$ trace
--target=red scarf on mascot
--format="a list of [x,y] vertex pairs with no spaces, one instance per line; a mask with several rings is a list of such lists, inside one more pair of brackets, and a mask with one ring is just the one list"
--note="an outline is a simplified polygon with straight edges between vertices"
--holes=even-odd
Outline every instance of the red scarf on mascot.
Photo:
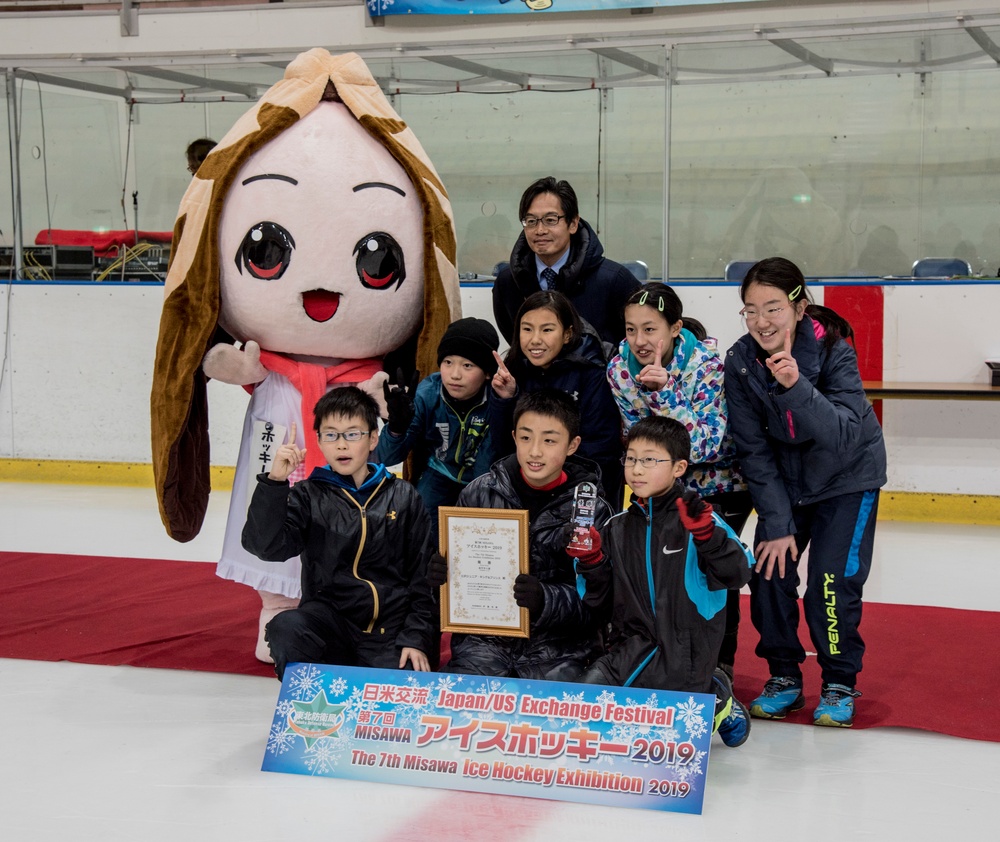
[[[301,394],[301,413],[303,426],[310,429],[313,425],[313,409],[330,384],[356,384],[370,379],[382,369],[382,361],[377,358],[350,360],[328,367],[313,363],[298,362],[281,354],[261,349],[260,361],[266,370],[284,375]],[[326,462],[319,448],[316,437],[307,435],[303,429],[303,436],[306,447],[306,477],[316,468],[324,466]]]

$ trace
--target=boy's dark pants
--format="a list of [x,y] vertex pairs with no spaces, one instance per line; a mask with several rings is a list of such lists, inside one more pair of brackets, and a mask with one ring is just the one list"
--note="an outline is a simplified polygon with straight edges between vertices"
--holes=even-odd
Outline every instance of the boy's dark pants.
[[[749,491],[734,491],[704,497],[710,503],[715,511],[739,537],[754,506]],[[731,678],[738,644],[738,631],[740,620],[740,589],[730,589],[727,593],[725,634],[719,651],[718,662]]]
[[438,507],[443,506],[454,506],[460,493],[465,486],[437,471],[427,466],[417,482],[417,490],[430,516],[431,522],[431,538],[433,551],[437,551],[439,539],[438,520]]
[[399,629],[375,626],[369,634],[347,621],[329,604],[314,600],[277,615],[267,624],[265,638],[269,645],[278,679],[282,679],[287,664],[298,662],[397,669],[401,652],[394,643]]
[[[799,558],[808,544],[807,586],[803,601],[803,608],[824,683],[837,683],[853,687],[861,670],[864,643],[859,631],[862,611],[862,590],[869,573],[872,557],[879,493],[878,489],[842,495],[822,502],[793,508]],[[798,636],[799,609],[797,599],[799,580],[798,563],[787,559],[785,576],[779,579],[776,564],[770,581],[755,572],[751,580],[751,618],[761,637],[755,654],[767,660],[772,675],[801,678],[800,665],[806,657]]]

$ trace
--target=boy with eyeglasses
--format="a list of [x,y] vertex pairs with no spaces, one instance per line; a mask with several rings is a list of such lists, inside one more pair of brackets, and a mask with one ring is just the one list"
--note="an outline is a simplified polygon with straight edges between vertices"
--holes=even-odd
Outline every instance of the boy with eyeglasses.
[[683,424],[666,416],[651,416],[638,421],[629,431],[627,454],[622,460],[626,479],[634,494],[630,508],[611,519],[600,533],[592,529],[593,550],[578,554],[578,570],[587,583],[584,603],[602,620],[610,620],[609,651],[582,676],[582,682],[713,694],[717,697],[715,726],[727,747],[742,745],[750,731],[750,719],[745,707],[733,696],[730,678],[715,663],[725,629],[727,591],[748,583],[754,560],[732,531],[705,500],[679,482],[688,467],[691,439]]
[[625,334],[622,312],[626,300],[641,284],[623,265],[604,257],[603,246],[593,228],[580,217],[576,192],[567,181],[548,176],[534,181],[524,192],[520,200],[518,214],[523,230],[513,247],[509,264],[498,272],[493,288],[493,312],[498,329],[510,345],[514,343],[515,317],[525,299],[541,290],[559,291],[568,297],[584,320],[593,326],[604,342],[616,346]]
[[302,598],[298,607],[278,614],[266,625],[266,639],[280,680],[288,663],[303,662],[428,671],[439,647],[435,605],[426,579],[430,545],[430,519],[415,488],[367,459],[378,444],[378,408],[373,398],[355,386],[332,389],[317,402],[313,417],[319,446],[329,465],[315,469],[308,478],[290,487],[287,479],[305,458],[305,451],[296,446],[294,425],[287,442],[277,449],[269,474],[259,474],[242,535],[243,548],[264,560],[279,562],[300,554],[302,562]]

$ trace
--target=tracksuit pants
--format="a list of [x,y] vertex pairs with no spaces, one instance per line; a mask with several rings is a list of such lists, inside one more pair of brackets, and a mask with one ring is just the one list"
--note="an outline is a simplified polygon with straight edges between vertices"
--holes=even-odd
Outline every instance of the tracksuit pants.
[[[841,496],[793,509],[799,559],[808,545],[807,580],[803,609],[825,683],[839,683],[853,688],[862,666],[864,643],[859,631],[862,612],[862,592],[869,573],[873,549],[879,491],[875,489]],[[761,636],[755,653],[768,661],[771,675],[800,678],[805,653],[798,636],[799,613],[797,591],[800,582],[799,563],[786,560],[785,577],[779,578],[776,565],[770,580],[755,572],[751,580],[751,620]],[[761,540],[758,530],[754,546]]]

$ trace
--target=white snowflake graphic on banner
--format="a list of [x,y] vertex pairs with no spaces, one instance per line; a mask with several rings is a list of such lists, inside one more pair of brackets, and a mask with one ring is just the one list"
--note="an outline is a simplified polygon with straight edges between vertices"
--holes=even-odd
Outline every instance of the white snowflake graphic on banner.
[[314,697],[322,690],[321,670],[316,665],[310,664],[305,664],[293,670],[288,683],[291,692],[297,700],[302,700]]

